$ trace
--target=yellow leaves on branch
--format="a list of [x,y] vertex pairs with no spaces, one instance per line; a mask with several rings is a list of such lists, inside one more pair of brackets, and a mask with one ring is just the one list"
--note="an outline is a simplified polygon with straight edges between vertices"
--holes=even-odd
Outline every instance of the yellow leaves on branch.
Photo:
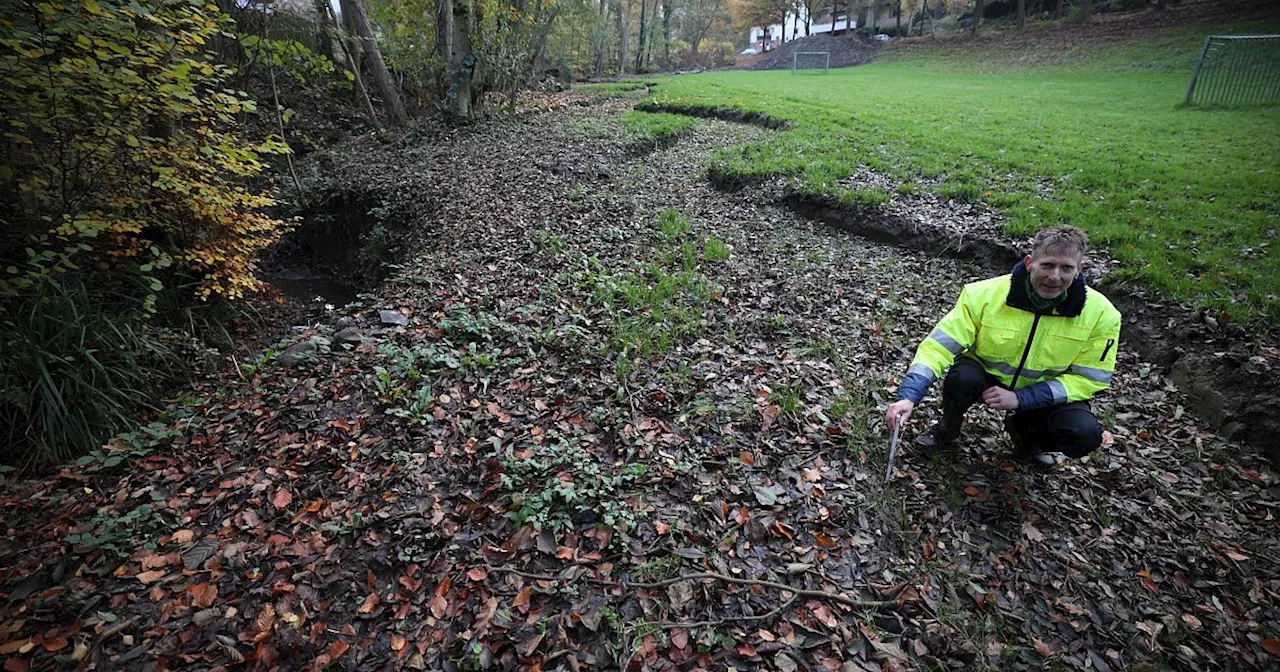
[[26,274],[46,274],[93,268],[98,272],[137,271],[157,285],[155,271],[165,268],[199,282],[196,295],[238,297],[261,289],[253,274],[256,256],[288,227],[287,223],[263,214],[274,203],[269,194],[248,192],[243,183],[264,171],[262,156],[290,151],[279,138],[256,144],[247,142],[234,131],[237,115],[254,110],[253,102],[228,91],[231,69],[211,61],[204,45],[222,30],[217,6],[149,0],[48,0],[24,5],[0,24],[1,133],[22,152],[6,174],[23,197],[15,203],[18,230],[37,247]]

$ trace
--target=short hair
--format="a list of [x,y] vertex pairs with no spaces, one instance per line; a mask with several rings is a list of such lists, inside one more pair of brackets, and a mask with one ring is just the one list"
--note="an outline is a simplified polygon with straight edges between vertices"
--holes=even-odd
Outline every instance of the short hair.
[[1032,256],[1037,256],[1043,253],[1056,253],[1083,257],[1087,249],[1088,241],[1086,233],[1077,227],[1067,225],[1043,229],[1037,233],[1033,241]]

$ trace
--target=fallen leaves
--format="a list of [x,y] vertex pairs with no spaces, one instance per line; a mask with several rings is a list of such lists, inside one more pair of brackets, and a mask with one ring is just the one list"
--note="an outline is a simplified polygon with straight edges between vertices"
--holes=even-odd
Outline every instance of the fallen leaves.
[[146,584],[152,583],[164,578],[170,574],[167,570],[160,569],[156,570],[146,571],[138,574],[136,578],[143,583]]
[[212,606],[218,595],[217,587],[209,583],[200,583],[188,587],[187,591],[191,594],[193,607],[203,609]]
[[272,500],[272,502],[276,509],[285,509],[292,503],[293,499],[292,493],[287,488],[281,487],[276,492]]
[[380,596],[376,593],[370,593],[365,599],[357,611],[361,614],[371,614],[381,602]]
[[[435,669],[472,656],[492,669],[617,662],[598,657],[604,641],[642,619],[659,622],[661,632],[642,636],[631,668],[913,669],[1003,669],[1051,658],[1063,668],[1128,669],[1156,659],[1194,670],[1218,660],[1263,668],[1280,644],[1235,627],[1242,613],[1260,624],[1276,620],[1267,599],[1277,577],[1257,536],[1274,521],[1271,468],[1204,431],[1127,353],[1117,387],[1107,449],[1045,478],[1011,463],[995,414],[975,413],[955,454],[933,463],[905,448],[892,490],[879,489],[885,454],[879,406],[891,396],[914,346],[974,269],[848,237],[748,195],[714,193],[697,179],[709,150],[756,136],[757,130],[716,125],[658,159],[626,163],[521,120],[507,131],[411,148],[434,157],[402,199],[431,196],[433,245],[404,269],[413,281],[386,286],[374,301],[412,313],[414,325],[294,370],[262,367],[243,383],[234,372],[201,391],[186,440],[111,484],[62,478],[45,487],[64,498],[51,521],[48,495],[10,505],[19,538],[0,542],[1,565],[33,576],[54,566],[19,548],[63,549],[65,537],[148,503],[161,512],[128,529],[123,558],[62,556],[65,585],[33,581],[28,598],[0,608],[0,655],[34,659],[41,669],[56,656],[123,656],[129,641],[190,656],[192,667],[268,666],[305,659],[333,667]],[[713,232],[735,250],[732,263],[697,266],[701,280],[716,286],[683,335],[661,356],[621,358],[612,350],[614,323],[594,297],[600,285],[682,267],[680,258],[656,259],[654,214],[668,206],[688,216],[695,249]],[[699,570],[894,602],[867,617],[834,602],[677,578]],[[514,495],[503,482],[547,446],[579,447],[583,460]],[[561,253],[531,245],[530,222],[564,239]],[[366,169],[382,199],[406,178]],[[602,500],[583,486],[628,476]],[[70,597],[96,600],[80,627],[67,615],[84,613]],[[370,335],[378,317],[373,305],[355,317]],[[932,401],[921,406],[912,429],[927,427]],[[993,628],[988,641],[969,641],[965,629]],[[96,637],[136,616],[141,620],[99,643]],[[568,166],[569,178],[537,165],[544,159]],[[653,589],[620,588],[622,582],[673,582]],[[567,200],[570,183],[591,196]],[[325,324],[297,337],[326,336]]]

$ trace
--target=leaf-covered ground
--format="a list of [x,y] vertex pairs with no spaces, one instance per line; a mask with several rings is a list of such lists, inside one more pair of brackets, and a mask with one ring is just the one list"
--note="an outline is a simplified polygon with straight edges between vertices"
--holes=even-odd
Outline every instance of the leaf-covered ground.
[[[759,139],[764,130],[703,120],[676,146],[636,158],[620,101],[604,101],[459,131],[414,133],[392,145],[350,145],[323,163],[331,178],[414,215],[424,249],[341,323],[310,326],[297,364],[242,362],[175,401],[157,423],[52,478],[9,483],[0,493],[6,529],[0,544],[0,652],[5,668],[182,669],[710,669],[853,670],[933,668],[1265,669],[1278,660],[1277,481],[1269,466],[1216,437],[1180,406],[1180,396],[1151,366],[1125,354],[1116,390],[1096,405],[1114,439],[1099,453],[1046,476],[1011,461],[995,414],[975,413],[961,451],[926,462],[905,446],[888,485],[882,409],[915,345],[977,267],[865,242],[775,208],[764,193],[717,193],[704,179],[706,158],[719,148]],[[913,419],[915,432],[927,426],[933,401]]]

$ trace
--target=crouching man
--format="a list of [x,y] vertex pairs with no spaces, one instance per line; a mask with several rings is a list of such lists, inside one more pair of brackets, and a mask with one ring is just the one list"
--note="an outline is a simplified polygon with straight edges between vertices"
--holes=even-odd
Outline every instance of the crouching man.
[[1044,468],[1055,464],[1054,452],[1082,458],[1102,443],[1102,429],[1092,413],[1088,399],[1109,386],[1115,366],[1122,317],[1105,296],[1085,285],[1082,268],[1088,238],[1079,228],[1066,226],[1041,230],[1035,238],[1032,252],[1007,275],[965,285],[957,302],[919,346],[894,402],[888,408],[886,418],[891,428],[907,419],[935,380],[943,376],[943,418],[915,443],[927,454],[949,447],[958,437],[966,410],[979,400],[990,409],[1006,411],[1005,426],[1019,455]]

